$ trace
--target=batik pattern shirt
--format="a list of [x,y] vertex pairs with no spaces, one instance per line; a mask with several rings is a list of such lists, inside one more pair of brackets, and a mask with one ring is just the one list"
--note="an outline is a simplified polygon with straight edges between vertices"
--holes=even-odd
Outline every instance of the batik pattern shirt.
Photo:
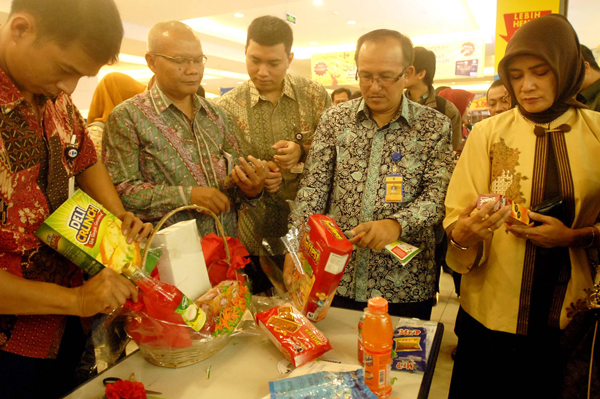
[[[324,213],[333,217],[344,232],[350,231],[360,223],[389,219],[397,220],[402,227],[401,239],[423,250],[404,267],[384,250],[358,249],[354,251],[337,290],[337,294],[358,301],[365,301],[377,294],[394,303],[420,302],[432,298],[435,292],[435,278],[434,255],[435,240],[433,227],[443,219],[445,193],[453,168],[449,119],[432,109],[412,102],[404,96],[398,114],[385,126],[379,127],[362,99],[348,101],[326,111],[316,131],[307,163],[307,170],[299,188],[297,202],[302,214],[290,216],[291,223],[297,223],[300,216],[305,220],[312,214]],[[391,174],[398,174],[403,176],[403,202],[385,202],[386,187],[385,178]],[[401,159],[396,163],[392,158],[393,154],[400,155]]]
[[[239,150],[233,130],[237,128],[235,122],[219,107],[196,95],[193,98],[193,118],[192,122],[156,85],[151,90],[124,101],[113,110],[107,121],[103,138],[103,156],[106,166],[126,209],[147,222],[157,222],[166,214],[176,208],[191,204],[192,187],[211,187],[223,190],[228,173],[226,154],[230,154],[233,160],[238,160]],[[166,225],[196,218],[201,236],[216,232],[215,223],[211,217],[193,212],[179,212],[170,218]],[[237,237],[235,206],[228,212],[218,216],[228,236]],[[233,189],[226,193],[234,203],[237,193]]]
[[[219,101],[220,105],[233,115],[240,129],[238,139],[244,156],[250,155],[268,161],[273,161],[276,151],[270,148],[280,140],[296,141],[304,145],[311,144],[313,133],[324,110],[330,106],[331,102],[329,95],[321,84],[301,77],[285,75],[283,92],[276,105],[261,95],[251,80],[237,87],[223,96]],[[282,170],[283,181],[278,192],[273,194],[265,192],[262,198],[255,207],[249,207],[239,212],[239,227],[240,239],[252,255],[262,254],[262,239],[283,237],[287,232],[287,220],[289,212],[288,200],[294,200],[301,175],[292,173],[288,170]],[[283,249],[272,247],[279,255]]]
[[[33,109],[5,73],[0,69],[0,268],[18,277],[70,287],[81,285],[83,278],[81,271],[52,249],[44,244],[35,236],[35,232],[46,218],[68,198],[68,178],[80,173],[97,161],[93,144],[86,133],[84,121],[69,96],[62,94],[56,98],[36,97],[40,118],[39,122]],[[36,315],[32,316],[0,315],[0,350],[36,358],[55,358],[64,330],[66,317],[57,315]],[[65,149],[73,135],[80,153],[74,160],[66,159]]]

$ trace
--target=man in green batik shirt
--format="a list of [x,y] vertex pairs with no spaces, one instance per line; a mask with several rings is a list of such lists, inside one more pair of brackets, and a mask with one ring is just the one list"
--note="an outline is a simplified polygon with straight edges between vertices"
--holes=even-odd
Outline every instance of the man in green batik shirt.
[[[221,109],[195,94],[202,79],[206,59],[199,40],[188,26],[178,21],[158,23],[149,31],[147,60],[149,68],[155,73],[156,82],[150,90],[122,103],[114,109],[107,121],[103,145],[103,159],[125,207],[139,215],[142,219],[155,222],[177,207],[193,204],[203,206],[218,214],[228,236],[237,237],[235,212],[231,202],[258,196],[262,193],[266,174],[266,163],[249,155],[248,162],[239,156],[240,152],[234,132],[238,125]],[[213,219],[204,215],[179,212],[168,221],[172,223],[196,217],[201,236],[216,231]],[[227,187],[226,180],[230,173],[234,183]]]
[[[288,232],[287,223],[289,207],[286,201],[295,199],[299,181],[303,174],[303,165],[298,165],[304,161],[312,140],[313,133],[324,110],[330,106],[331,101],[324,87],[320,84],[304,78],[286,74],[294,55],[291,51],[293,40],[292,30],[286,22],[274,16],[263,16],[254,20],[248,28],[246,51],[246,64],[250,80],[224,95],[217,103],[234,116],[241,130],[238,140],[243,154],[252,154],[270,162],[270,171],[265,184],[266,191],[261,201],[254,207],[240,210],[239,215],[240,238],[251,254],[254,266],[258,268],[258,255],[263,255],[262,238],[279,238]],[[275,255],[283,255],[282,247],[273,249]],[[277,243],[276,239],[269,242]]]

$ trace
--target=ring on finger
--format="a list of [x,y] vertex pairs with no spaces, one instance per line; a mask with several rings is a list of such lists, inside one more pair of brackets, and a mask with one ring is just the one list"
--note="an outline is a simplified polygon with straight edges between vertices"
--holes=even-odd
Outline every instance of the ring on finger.
[[529,238],[529,234],[527,234],[525,238],[527,241]]
[[486,229],[491,233],[493,233],[495,231],[489,227]]

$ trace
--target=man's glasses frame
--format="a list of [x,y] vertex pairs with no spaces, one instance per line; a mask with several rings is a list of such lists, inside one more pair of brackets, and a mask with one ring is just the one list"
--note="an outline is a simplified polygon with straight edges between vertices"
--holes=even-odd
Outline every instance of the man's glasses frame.
[[380,87],[388,87],[392,85],[398,81],[405,73],[408,67],[405,67],[401,73],[396,77],[381,77],[377,78],[369,77],[371,78],[360,77],[357,69],[356,73],[355,78],[359,83],[360,86],[371,86],[375,80]]
[[208,59],[207,55],[203,55],[196,57],[174,57],[158,53],[148,53],[152,55],[161,57],[173,62],[178,65],[183,65],[187,64],[192,63],[196,65],[205,65]]

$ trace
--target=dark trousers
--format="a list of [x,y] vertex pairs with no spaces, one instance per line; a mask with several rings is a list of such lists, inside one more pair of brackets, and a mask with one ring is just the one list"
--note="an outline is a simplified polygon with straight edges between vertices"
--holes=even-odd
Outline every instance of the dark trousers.
[[[268,290],[273,287],[273,286],[269,279],[262,269],[260,265],[260,256],[251,255],[250,258],[251,262],[245,266],[244,271],[248,276],[251,283],[251,294],[259,294],[264,292]],[[280,256],[271,256],[271,259],[278,265],[276,266],[283,270],[283,263],[285,258],[285,254]]]
[[85,338],[79,317],[67,317],[67,323],[58,354],[56,359],[41,359],[26,357],[3,351],[0,351],[0,398],[5,399],[23,399],[36,398],[53,399],[61,397],[76,387],[75,373],[85,346]]
[[[413,318],[418,318],[424,320],[430,320],[434,299],[432,298],[423,302],[403,303],[388,303],[388,313],[393,316]],[[332,306],[342,308],[357,310],[361,311],[368,307],[367,302],[361,302],[348,298],[336,295],[332,302]]]
[[562,362],[559,351],[560,330],[550,328],[534,336],[522,336],[488,329],[460,308],[456,328],[459,338],[449,394],[449,399],[457,399],[484,398],[488,399],[503,398],[517,399],[522,398],[538,398],[551,399],[557,397],[562,375]]

